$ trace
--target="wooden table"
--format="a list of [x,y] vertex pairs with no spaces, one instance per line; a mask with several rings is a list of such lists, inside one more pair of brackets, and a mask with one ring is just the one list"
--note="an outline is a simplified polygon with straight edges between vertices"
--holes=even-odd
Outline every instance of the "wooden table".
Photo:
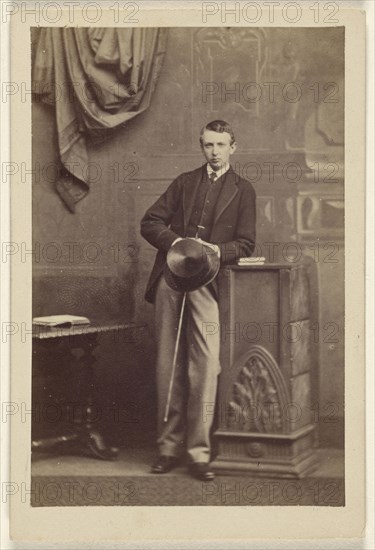
[[[103,435],[94,426],[94,412],[95,366],[96,360],[94,351],[98,344],[98,335],[104,333],[110,333],[115,343],[124,337],[124,330],[130,340],[135,332],[144,328],[131,323],[113,323],[97,321],[93,321],[88,325],[78,325],[71,327],[51,327],[33,326],[33,376],[38,378],[41,364],[43,364],[47,376],[53,376],[55,370],[64,366],[77,363],[77,358],[72,351],[78,350],[81,354],[79,358],[80,376],[85,390],[80,409],[80,414],[73,417],[66,430],[51,437],[33,438],[32,443],[32,450],[37,451],[56,450],[76,454],[81,454],[103,460],[117,459],[119,448],[106,445]],[[69,411],[69,404],[63,404],[66,417]],[[35,407],[33,394],[33,408]]]

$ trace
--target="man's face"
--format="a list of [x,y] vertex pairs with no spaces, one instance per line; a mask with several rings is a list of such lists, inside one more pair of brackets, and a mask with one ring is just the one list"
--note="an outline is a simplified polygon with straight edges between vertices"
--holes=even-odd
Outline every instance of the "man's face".
[[231,137],[229,133],[225,132],[217,132],[209,130],[205,130],[202,137],[202,142],[201,144],[203,153],[206,159],[211,166],[213,170],[219,170],[224,165],[229,162],[229,159],[236,149],[236,144],[235,142],[231,144]]

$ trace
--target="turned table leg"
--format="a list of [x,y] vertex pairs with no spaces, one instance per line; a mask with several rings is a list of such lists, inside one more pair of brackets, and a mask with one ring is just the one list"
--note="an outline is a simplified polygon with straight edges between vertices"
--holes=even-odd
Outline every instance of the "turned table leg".
[[94,398],[93,394],[95,377],[94,366],[96,360],[94,355],[94,351],[98,344],[97,334],[87,334],[83,339],[81,346],[83,354],[80,360],[83,367],[83,373],[85,393],[84,398],[85,402],[83,407],[84,419],[76,425],[79,444],[82,450],[87,454],[95,458],[106,460],[112,460],[118,457],[119,448],[106,446],[103,436],[98,430],[94,428],[95,414]]

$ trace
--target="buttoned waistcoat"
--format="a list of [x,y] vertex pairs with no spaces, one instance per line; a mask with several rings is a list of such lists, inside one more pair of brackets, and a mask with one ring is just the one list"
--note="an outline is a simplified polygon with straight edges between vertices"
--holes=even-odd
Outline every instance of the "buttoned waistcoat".
[[[165,265],[167,253],[174,240],[180,237],[185,237],[188,224],[193,207],[198,187],[202,179],[202,170],[206,170],[206,164],[190,172],[184,173],[177,177],[160,197],[146,212],[141,222],[141,234],[149,243],[158,249],[154,265],[147,285],[145,297],[148,302],[154,302],[156,285]],[[256,198],[254,189],[250,182],[241,177],[230,167],[216,204],[214,216],[208,241],[218,245],[220,249],[222,265],[233,263],[241,257],[251,256],[255,248],[256,226]]]

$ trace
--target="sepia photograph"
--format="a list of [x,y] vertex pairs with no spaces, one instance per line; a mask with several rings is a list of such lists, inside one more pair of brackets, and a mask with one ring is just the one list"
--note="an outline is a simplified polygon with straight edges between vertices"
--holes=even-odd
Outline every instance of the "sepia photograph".
[[177,539],[210,539],[214,524],[218,540],[264,537],[311,538],[362,532],[364,517],[364,112],[364,15],[355,10],[340,10],[335,3],[315,3],[305,10],[292,1],[271,12],[262,2],[204,3],[176,14],[171,8],[145,9],[137,2],[101,7],[90,1],[80,15],[46,6],[34,20],[20,9],[14,16],[12,43],[20,48],[4,93],[11,98],[15,124],[12,130],[12,159],[5,171],[12,181],[12,235],[2,254],[12,262],[12,318],[1,330],[12,349],[11,398],[2,415],[12,423],[12,477],[3,497],[10,501],[14,536],[30,538],[40,519],[41,540],[120,540]]
[[344,460],[344,113],[344,28],[53,28],[31,28],[32,57],[33,253],[33,369],[32,478],[39,488],[32,496],[33,506],[116,505],[345,505]]

